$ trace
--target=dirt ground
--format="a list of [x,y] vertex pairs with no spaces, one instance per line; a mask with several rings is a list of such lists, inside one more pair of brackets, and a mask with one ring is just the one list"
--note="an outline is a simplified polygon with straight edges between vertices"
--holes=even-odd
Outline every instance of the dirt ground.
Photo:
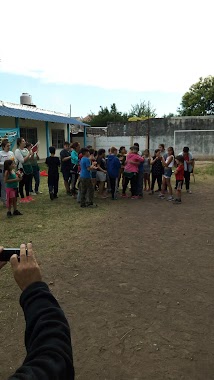
[[[99,207],[95,210],[79,209],[77,205],[66,207],[67,198],[61,205],[59,211],[64,216],[59,220],[58,211],[44,211],[40,227],[34,223],[33,238],[44,277],[63,308],[71,326],[76,379],[81,380],[209,380],[214,379],[214,307],[213,303],[214,285],[214,218],[213,181],[194,185],[192,195],[183,194],[183,205],[176,205],[146,194],[143,200],[99,201]],[[25,354],[23,343],[24,323],[22,311],[18,304],[19,291],[12,281],[9,267],[0,272],[1,299],[0,310],[0,380],[6,379],[21,364]],[[20,231],[11,229],[11,222],[5,221],[4,228],[5,233],[10,229],[10,236],[12,243],[21,236]],[[32,234],[32,227],[25,226],[26,241]]]

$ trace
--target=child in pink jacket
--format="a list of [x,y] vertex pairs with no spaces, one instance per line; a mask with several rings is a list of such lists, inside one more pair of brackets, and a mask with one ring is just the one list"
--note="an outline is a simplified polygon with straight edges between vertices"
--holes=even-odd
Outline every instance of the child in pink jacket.
[[122,197],[127,197],[126,192],[126,191],[129,181],[131,182],[131,195],[132,193],[131,199],[136,199],[138,198],[137,194],[138,174],[139,167],[140,163],[144,161],[144,158],[139,155],[138,152],[138,147],[134,146],[130,148],[130,151],[127,156],[125,165],[124,172],[125,181],[124,181]]

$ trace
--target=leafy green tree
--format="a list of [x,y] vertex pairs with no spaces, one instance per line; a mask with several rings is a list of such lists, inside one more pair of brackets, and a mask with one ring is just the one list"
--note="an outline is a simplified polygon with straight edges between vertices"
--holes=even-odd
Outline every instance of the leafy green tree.
[[128,117],[127,114],[120,112],[118,110],[115,103],[114,103],[110,106],[110,110],[109,111],[108,107],[104,107],[100,106],[100,109],[97,115],[92,114],[90,115],[91,119],[90,124],[92,126],[98,126],[102,127],[103,126],[107,126],[108,123],[115,122],[120,122],[124,123],[127,122]]
[[132,105],[129,113],[129,117],[137,116],[138,117],[155,117],[157,116],[156,111],[156,109],[152,107],[151,103],[148,100],[148,103],[147,103],[144,101],[138,104]]
[[173,113],[168,113],[170,114],[165,114],[164,113],[163,118],[169,118],[175,117],[179,116]]
[[190,87],[188,92],[183,95],[181,103],[181,108],[177,109],[180,116],[199,116],[214,115],[214,76],[209,76],[203,79],[204,78],[200,77],[198,82],[194,84]]

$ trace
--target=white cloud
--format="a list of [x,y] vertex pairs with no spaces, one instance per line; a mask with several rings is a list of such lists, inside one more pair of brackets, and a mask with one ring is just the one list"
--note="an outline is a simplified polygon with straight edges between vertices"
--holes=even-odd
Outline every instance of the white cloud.
[[214,66],[214,53],[212,47],[213,13],[214,9],[213,0],[196,1],[190,0],[101,0],[80,0],[76,1],[64,0],[59,1],[41,0],[31,3],[25,0],[8,0],[1,4],[0,45],[0,71],[21,74],[39,78],[43,81],[59,83],[91,85],[111,89],[119,89],[123,88],[142,91],[185,91],[201,76],[212,75]]

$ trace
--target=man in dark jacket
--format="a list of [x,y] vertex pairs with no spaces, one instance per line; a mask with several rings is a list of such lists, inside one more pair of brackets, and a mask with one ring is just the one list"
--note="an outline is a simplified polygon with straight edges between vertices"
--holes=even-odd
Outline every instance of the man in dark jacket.
[[[28,255],[26,255],[26,247],[23,243],[20,248],[20,262],[17,255],[13,255],[10,260],[13,273],[15,279],[22,292],[20,299],[21,306],[24,312],[26,322],[25,343],[27,354],[22,366],[8,380],[74,380],[74,372],[71,341],[70,334],[70,328],[63,312],[55,298],[50,292],[46,283],[42,282],[41,273],[32,249],[32,244],[28,243],[27,246]],[[0,269],[6,264],[0,261]],[[4,248],[0,247],[0,256],[3,249]]]
[[117,156],[117,148],[113,147],[110,150],[110,155],[108,156],[107,165],[107,170],[110,182],[111,188],[112,200],[117,199],[116,195],[118,183],[118,181],[121,165],[120,161]]

